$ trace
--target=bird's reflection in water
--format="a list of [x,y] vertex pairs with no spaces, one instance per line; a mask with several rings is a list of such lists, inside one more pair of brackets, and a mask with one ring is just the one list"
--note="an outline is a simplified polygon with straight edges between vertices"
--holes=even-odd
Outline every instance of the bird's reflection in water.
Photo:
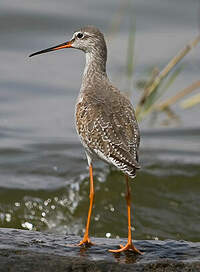
[[79,254],[81,257],[85,257],[87,254],[86,255],[87,250],[88,249],[84,247],[80,247]]
[[[136,254],[132,251],[125,251],[127,252],[119,253],[112,253],[112,255],[109,256],[113,256],[116,262],[121,263],[131,264],[138,262],[142,255]],[[87,251],[92,247],[90,246],[81,246],[79,250],[79,255],[82,257],[88,257],[88,253],[92,253]],[[105,255],[107,255],[108,251],[106,247],[105,251]],[[101,253],[102,254],[103,254],[102,250]]]
[[115,259],[118,263],[124,263],[128,264],[135,263],[139,260],[140,257],[141,259],[141,255],[137,254],[133,253],[135,252],[128,251],[126,252],[122,253],[124,254],[120,253],[113,253],[113,255]]
[[87,252],[90,247],[91,249],[91,245],[86,245],[88,246],[84,245],[86,246],[81,246],[79,251],[79,255],[82,257],[86,257],[87,256]]

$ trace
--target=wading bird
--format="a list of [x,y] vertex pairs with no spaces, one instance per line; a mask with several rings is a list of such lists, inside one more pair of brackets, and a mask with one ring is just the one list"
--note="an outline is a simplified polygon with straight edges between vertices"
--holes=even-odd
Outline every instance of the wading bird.
[[128,177],[133,178],[136,176],[136,170],[140,168],[138,161],[138,153],[140,138],[139,130],[133,107],[129,99],[118,90],[108,79],[106,71],[107,49],[103,34],[96,27],[88,26],[75,31],[71,40],[50,48],[31,54],[30,57],[48,52],[66,48],[73,48],[82,50],[86,55],[86,63],[83,75],[81,88],[76,105],[76,127],[82,143],[85,149],[89,167],[90,181],[90,202],[86,227],[84,236],[79,245],[83,245],[88,246],[92,245],[89,235],[90,220],[91,216],[94,197],[93,173],[92,162],[97,157],[110,164],[114,165],[125,174],[127,191],[126,196],[128,216],[128,241],[126,245],[116,250],[109,250],[112,252],[120,252],[130,250],[140,254],[140,252],[133,244],[131,234],[131,204],[130,189]]

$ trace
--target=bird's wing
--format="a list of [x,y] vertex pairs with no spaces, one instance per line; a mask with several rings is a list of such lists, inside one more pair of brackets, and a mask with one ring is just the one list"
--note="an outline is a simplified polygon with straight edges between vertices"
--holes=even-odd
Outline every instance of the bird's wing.
[[129,100],[118,92],[111,95],[92,96],[88,95],[82,102],[77,105],[77,114],[82,118],[78,118],[77,125],[78,131],[81,137],[87,146],[98,155],[109,162],[114,164],[123,171],[123,168],[129,168],[133,170],[141,168],[138,162],[138,150],[140,139],[139,131],[133,108]]

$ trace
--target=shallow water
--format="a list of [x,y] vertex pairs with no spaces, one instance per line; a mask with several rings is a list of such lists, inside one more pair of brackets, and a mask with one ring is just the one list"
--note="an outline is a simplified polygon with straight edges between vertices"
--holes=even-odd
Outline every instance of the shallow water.
[[[82,72],[84,65],[84,55],[75,50],[63,51],[29,59],[28,55],[33,52],[64,41],[70,38],[73,31],[81,25],[94,24],[101,28],[109,39],[108,48],[109,52],[108,71],[113,81],[122,89],[124,88],[125,53],[127,45],[129,20],[124,12],[119,32],[111,39],[109,32],[111,21],[120,6],[120,1],[86,1],[78,2],[52,1],[32,2],[22,1],[14,2],[9,0],[1,2],[0,17],[0,33],[1,37],[0,50],[1,67],[0,82],[0,227],[20,228],[67,233],[82,234],[88,209],[88,172],[86,159],[73,125],[74,106],[80,85]],[[132,199],[135,230],[134,235],[135,239],[184,239],[199,242],[200,234],[200,185],[200,145],[199,106],[183,112],[177,105],[174,109],[180,116],[181,122],[167,127],[162,127],[161,122],[165,117],[161,116],[157,123],[150,127],[147,121],[141,124],[142,141],[140,159],[142,168],[132,185]],[[164,1],[152,0],[147,2],[138,0],[133,2],[137,25],[135,53],[135,74],[137,79],[145,77],[148,69],[156,65],[161,69],[173,55],[198,33],[198,1]],[[126,204],[124,200],[125,185],[122,175],[115,169],[101,162],[96,162],[94,171],[96,195],[91,234],[98,237],[125,237],[127,233]],[[176,82],[171,88],[171,95],[199,78],[199,46],[184,59],[185,68]],[[138,91],[133,94],[138,99]]]

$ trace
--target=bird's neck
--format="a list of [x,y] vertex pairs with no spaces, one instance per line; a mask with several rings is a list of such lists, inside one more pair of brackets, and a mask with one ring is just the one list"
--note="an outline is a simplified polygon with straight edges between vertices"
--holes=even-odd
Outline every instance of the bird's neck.
[[105,53],[101,52],[88,52],[90,53],[86,53],[86,62],[84,71],[83,75],[82,84],[82,89],[87,85],[93,83],[93,85],[96,80],[102,80],[102,78],[107,78],[106,69],[106,51]]

